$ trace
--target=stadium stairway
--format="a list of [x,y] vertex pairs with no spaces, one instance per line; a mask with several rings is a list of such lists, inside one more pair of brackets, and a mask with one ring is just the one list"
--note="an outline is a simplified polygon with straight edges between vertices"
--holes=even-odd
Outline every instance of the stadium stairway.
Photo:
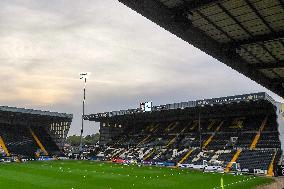
[[271,162],[268,169],[267,176],[272,176],[270,177],[274,176],[274,171],[273,173],[274,169],[274,163],[277,152],[274,152],[274,154]]
[[[202,148],[205,149],[212,140],[215,134],[215,133],[219,131],[224,122],[223,120],[216,129],[214,133],[204,142]],[[211,128],[213,126],[209,127]],[[214,121],[213,123],[215,123]],[[211,125],[213,124],[209,124]]]
[[160,124],[159,123],[155,125],[150,125],[149,128],[150,126],[149,132],[150,130],[150,134],[149,134],[135,146],[138,147],[146,143],[147,141],[152,135],[154,133],[158,130]]
[[168,132],[173,129],[178,125],[178,122],[173,122],[169,124],[164,130],[166,132]]
[[215,153],[214,154],[209,162],[209,164],[214,164],[216,163],[223,166],[224,167],[226,167],[231,160],[235,154],[237,150],[234,150],[229,149],[225,150],[219,150],[215,151]]
[[240,150],[239,148],[235,154],[232,159],[226,167],[224,171],[225,173],[229,172],[233,164],[234,161],[235,163],[238,158],[241,152],[241,148]]
[[212,129],[211,128],[215,125],[216,121],[217,120],[212,120],[210,124],[208,125],[207,129],[208,131]]
[[37,126],[33,126],[35,127],[31,127],[33,131],[42,144],[45,148],[49,155],[60,155],[61,153],[60,149],[59,148],[52,138],[47,130],[43,127]]
[[121,155],[127,151],[125,148],[121,148],[120,150],[115,151],[111,154],[111,158],[117,157]]
[[0,135],[0,145],[6,154],[6,156],[10,156],[10,154],[8,150],[2,137]]
[[153,149],[151,152],[146,155],[143,159],[145,161],[150,157],[156,152],[156,149]]
[[166,153],[167,149],[159,149],[161,150],[156,150],[155,153],[152,154],[150,158],[147,159],[151,161],[156,161],[162,159],[160,157],[164,156],[162,155]]
[[117,148],[115,149],[111,147],[109,147],[103,151],[103,153],[105,156],[105,157],[110,159],[112,157],[113,153],[114,153],[119,150],[121,149],[119,148]]
[[155,133],[159,128],[160,124],[159,123],[153,126],[151,126],[150,131],[149,129],[150,133]]
[[266,116],[264,120],[263,120],[259,130],[257,134],[256,134],[252,143],[251,142],[250,150],[255,150],[257,144],[261,135],[261,133],[264,129],[265,125],[266,125],[268,116]]
[[32,135],[37,144],[40,148],[41,150],[44,154],[44,155],[48,156],[49,155],[45,148],[38,137],[36,135],[32,129],[30,128],[31,135]]
[[139,146],[143,144],[145,143],[143,142],[146,142],[149,137],[150,139],[151,134],[150,134],[147,136],[141,141],[136,145]]
[[173,138],[167,143],[166,148],[170,147],[170,145],[171,145],[175,142],[179,135],[183,133],[186,129],[186,127],[184,127],[184,130],[183,128],[181,132],[180,132]]
[[[185,131],[187,127],[184,127],[177,135],[170,140],[168,142],[164,147],[164,150],[167,150],[165,151],[164,152],[156,149],[153,149],[150,153],[145,156],[147,157],[144,157],[144,160],[154,159],[158,159],[161,156],[166,152],[168,152],[169,149],[170,151],[170,147],[173,146],[175,141],[177,141],[178,138],[180,134],[181,134]],[[169,128],[174,128],[177,126],[174,126],[179,124],[177,123],[171,123],[167,130],[164,130],[169,132],[171,129]]]
[[10,155],[19,155],[23,156],[34,157],[37,150],[37,146],[30,132],[29,131],[28,127],[22,127],[9,125],[8,127],[7,125],[1,127],[1,134],[0,132],[3,141],[5,141],[5,145],[8,150]]
[[177,137],[176,135],[174,138],[173,138],[167,143],[166,148],[167,148],[172,144],[173,144]]
[[194,122],[193,120],[193,124],[191,128],[190,127],[190,131],[192,131],[197,127],[199,122],[197,121],[199,120],[195,120]]
[[190,149],[186,154],[178,163],[181,164],[186,160],[187,160],[189,156],[190,156],[193,151],[193,149]]

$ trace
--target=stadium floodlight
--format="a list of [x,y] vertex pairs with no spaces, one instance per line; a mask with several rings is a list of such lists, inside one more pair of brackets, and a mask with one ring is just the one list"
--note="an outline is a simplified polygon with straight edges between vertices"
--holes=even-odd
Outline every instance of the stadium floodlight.
[[83,136],[84,123],[85,109],[85,105],[86,95],[86,91],[87,77],[88,79],[91,74],[90,72],[81,72],[80,74],[79,72],[80,78],[81,79],[85,80],[84,81],[83,96],[83,100],[82,115],[82,121],[80,137],[80,142],[79,149],[80,157],[82,154],[83,148],[82,150]]

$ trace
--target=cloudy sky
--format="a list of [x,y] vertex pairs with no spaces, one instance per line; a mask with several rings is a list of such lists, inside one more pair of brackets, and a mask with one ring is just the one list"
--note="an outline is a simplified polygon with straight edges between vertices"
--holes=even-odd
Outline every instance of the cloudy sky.
[[[91,113],[139,107],[139,102],[152,101],[156,105],[183,101],[248,93],[253,92],[266,91],[276,99],[282,101],[282,99],[261,86],[209,56],[173,35],[115,0],[0,0],[0,80],[0,105],[23,107],[70,113],[75,114],[69,134],[78,134],[80,130],[81,102],[83,84],[77,73],[87,71],[92,73],[87,85],[87,103],[86,112]],[[98,131],[98,125],[86,122],[86,134],[90,134]]]

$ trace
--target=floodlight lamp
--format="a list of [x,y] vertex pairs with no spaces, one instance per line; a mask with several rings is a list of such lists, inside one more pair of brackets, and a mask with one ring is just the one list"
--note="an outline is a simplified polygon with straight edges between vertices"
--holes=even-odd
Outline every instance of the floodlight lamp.
[[89,72],[81,72],[79,73],[80,79],[90,78],[88,77],[92,74]]

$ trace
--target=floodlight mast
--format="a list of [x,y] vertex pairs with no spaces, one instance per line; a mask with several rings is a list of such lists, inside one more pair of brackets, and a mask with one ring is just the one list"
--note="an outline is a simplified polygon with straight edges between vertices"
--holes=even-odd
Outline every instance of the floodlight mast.
[[84,122],[85,108],[86,92],[86,88],[88,73],[80,73],[80,79],[84,79],[83,97],[82,110],[82,118],[81,129],[80,138],[79,153],[81,157],[83,150],[83,148],[82,150],[83,142],[83,136]]

